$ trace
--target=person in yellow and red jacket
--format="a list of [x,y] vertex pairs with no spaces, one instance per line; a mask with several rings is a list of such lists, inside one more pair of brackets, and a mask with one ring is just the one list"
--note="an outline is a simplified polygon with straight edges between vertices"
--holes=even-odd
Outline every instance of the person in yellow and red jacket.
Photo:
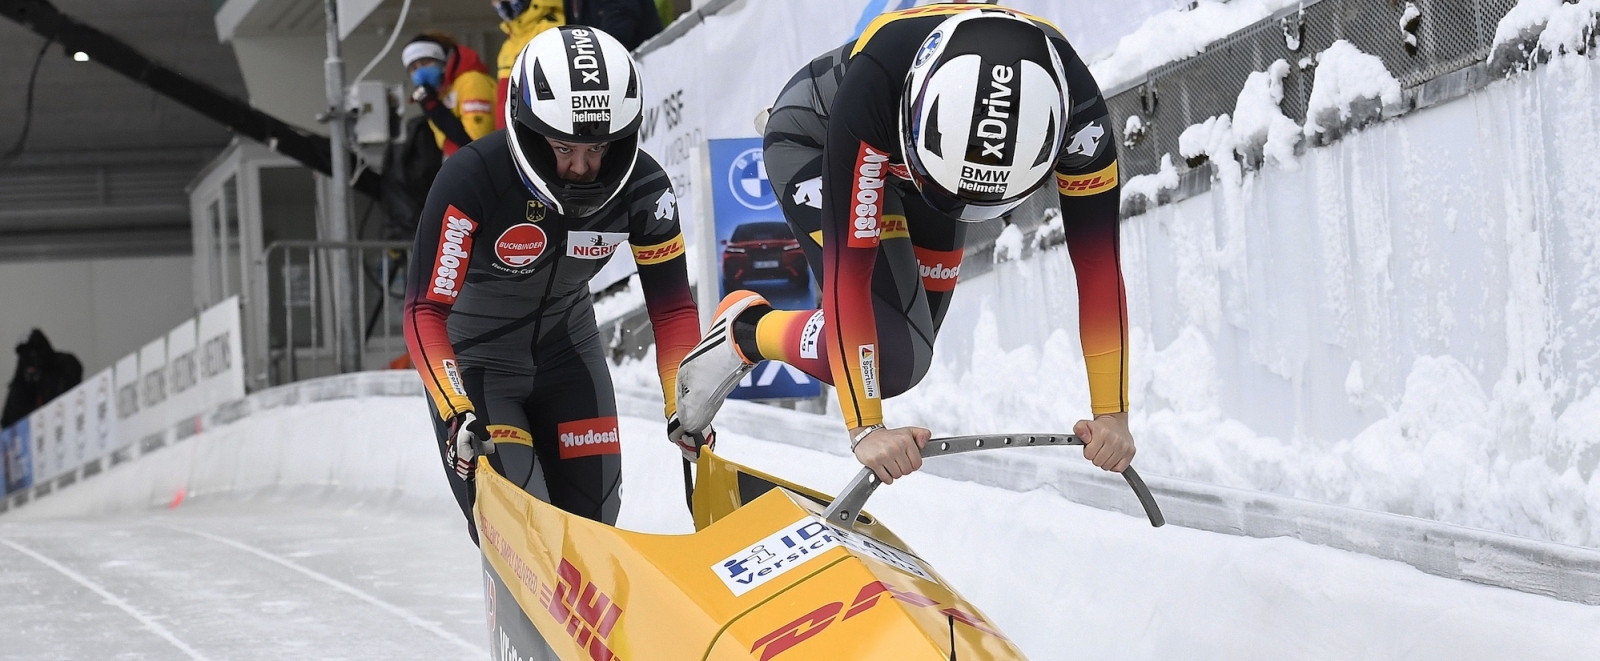
[[416,88],[412,96],[430,122],[436,142],[447,158],[472,141],[495,130],[495,84],[480,56],[475,50],[457,43],[450,36],[436,32],[424,32],[411,40],[402,51],[402,62]]
[[506,128],[503,110],[506,101],[510,75],[514,62],[526,44],[539,34],[550,28],[562,25],[566,22],[562,0],[498,0],[492,3],[501,20],[500,29],[507,35],[507,39],[500,49],[497,60],[496,111],[494,115],[497,129]]

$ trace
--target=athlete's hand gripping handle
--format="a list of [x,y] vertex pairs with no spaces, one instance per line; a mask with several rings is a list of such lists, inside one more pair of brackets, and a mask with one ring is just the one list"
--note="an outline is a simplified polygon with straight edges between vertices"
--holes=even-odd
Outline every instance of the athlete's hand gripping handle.
[[[1085,445],[1084,440],[1075,435],[1055,434],[1007,434],[966,436],[932,439],[921,448],[920,456],[926,458],[976,451],[1023,447],[1039,447],[1055,445]],[[832,522],[853,527],[865,503],[881,482],[871,468],[863,468],[824,512],[825,518]],[[1150,491],[1136,471],[1129,465],[1120,473],[1135,493],[1152,526],[1159,527],[1165,524],[1164,516]]]
[[447,461],[462,480],[471,481],[475,478],[476,458],[481,455],[494,454],[495,447],[485,426],[474,413],[469,411],[451,418]]
[[675,413],[668,421],[667,430],[669,440],[678,447],[685,460],[692,463],[698,459],[701,447],[705,447],[714,451],[716,438],[714,429],[709,423],[701,433],[688,432],[680,422]]

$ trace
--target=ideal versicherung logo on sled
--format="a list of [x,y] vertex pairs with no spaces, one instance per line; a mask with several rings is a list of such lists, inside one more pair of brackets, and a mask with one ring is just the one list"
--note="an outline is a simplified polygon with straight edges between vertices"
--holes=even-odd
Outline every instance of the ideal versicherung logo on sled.
[[930,581],[934,580],[915,556],[872,539],[864,535],[839,528],[814,517],[808,516],[788,526],[714,564],[710,567],[737,598],[836,547],[844,546],[863,556],[868,556],[910,575]]

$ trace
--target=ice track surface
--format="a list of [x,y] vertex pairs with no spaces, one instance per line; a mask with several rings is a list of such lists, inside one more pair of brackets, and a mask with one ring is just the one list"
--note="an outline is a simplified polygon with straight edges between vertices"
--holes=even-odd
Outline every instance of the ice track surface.
[[[1152,529],[1140,519],[1078,506],[1046,492],[1016,493],[919,474],[880,491],[869,506],[1038,661],[1057,659],[1600,659],[1600,608],[1430,576],[1403,565],[1285,539],[1248,539],[1178,528]],[[487,659],[479,563],[458,511],[442,492],[442,476],[436,498],[400,498],[351,489],[300,486],[189,498],[177,507],[68,518],[0,517],[0,659]],[[677,455],[655,421],[623,418],[625,486],[622,526],[649,532],[689,532]],[[730,458],[832,492],[855,472],[851,460],[725,433],[719,447]],[[433,462],[422,401],[387,399],[298,406],[289,423],[315,429],[327,415],[393,415],[401,401],[415,404],[414,429],[400,438],[364,439],[358,444]],[[285,421],[257,415],[230,426],[232,441],[209,441],[210,432],[187,443],[274,442],[237,427],[254,425],[283,434]]]

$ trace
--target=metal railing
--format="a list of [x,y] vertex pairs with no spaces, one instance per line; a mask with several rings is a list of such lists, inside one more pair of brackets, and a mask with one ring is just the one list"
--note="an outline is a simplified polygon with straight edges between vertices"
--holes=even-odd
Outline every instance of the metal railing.
[[[1292,67],[1284,82],[1283,112],[1292,119],[1303,123],[1316,71],[1309,60],[1341,38],[1380,58],[1390,73],[1408,90],[1440,77],[1484,61],[1489,57],[1497,24],[1518,0],[1420,0],[1380,2],[1372,0],[1317,0],[1283,10],[1207,46],[1201,54],[1152,69],[1142,80],[1104,91],[1119,144],[1123,178],[1157,172],[1162,154],[1172,154],[1177,161],[1179,135],[1188,127],[1216,115],[1233,112],[1246,77],[1282,58]],[[1123,131],[1129,116],[1139,116],[1145,132],[1130,142]],[[1422,12],[1413,32],[1402,30],[1402,18],[1410,5]]]
[[[247,382],[251,390],[355,370],[385,369],[406,355],[402,324],[406,269],[412,244],[404,241],[367,241],[335,242],[299,240],[274,242],[256,259],[253,303],[245,310]],[[334,299],[340,284],[355,299],[347,306]]]

